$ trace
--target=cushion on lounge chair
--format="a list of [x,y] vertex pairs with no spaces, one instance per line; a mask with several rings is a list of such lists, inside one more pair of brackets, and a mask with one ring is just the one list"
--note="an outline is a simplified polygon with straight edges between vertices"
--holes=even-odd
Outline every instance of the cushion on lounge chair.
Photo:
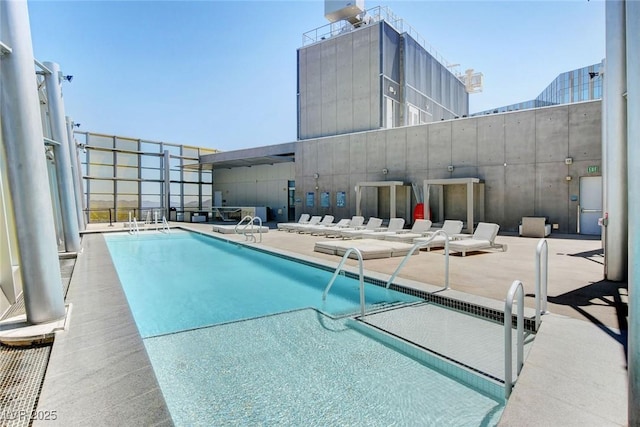
[[310,218],[310,214],[306,214],[301,214],[301,215],[298,221],[296,222],[278,223],[277,226],[278,230],[282,231],[285,230],[294,224],[307,224]]
[[364,228],[359,229],[357,228],[350,228],[339,233],[342,238],[355,238],[367,233],[372,232],[381,227],[382,223],[382,219],[371,217]]
[[491,223],[480,222],[471,238],[467,239],[452,241],[448,244],[451,251],[461,252],[463,257],[468,252],[499,247],[506,251],[506,246],[502,245],[495,245],[494,241],[499,230],[499,225]]

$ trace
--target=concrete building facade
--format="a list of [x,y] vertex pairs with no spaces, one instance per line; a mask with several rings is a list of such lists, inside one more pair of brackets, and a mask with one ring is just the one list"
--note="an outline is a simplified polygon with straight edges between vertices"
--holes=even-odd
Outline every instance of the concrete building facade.
[[396,29],[402,21],[389,16],[389,11],[378,8],[367,22],[357,27],[346,26],[336,35],[330,34],[310,39],[313,43],[302,47],[297,51],[298,73],[297,89],[298,103],[298,140],[385,128],[391,128],[445,120],[468,115],[469,105],[465,84],[444,64],[427,51],[410,33]]
[[[421,188],[425,179],[460,178],[479,178],[484,184],[484,215],[475,219],[501,224],[502,231],[517,231],[522,216],[545,216],[556,226],[555,233],[578,233],[581,178],[588,177],[599,179],[601,172],[601,101],[590,101],[545,108],[444,121],[415,126],[360,132],[295,142],[295,163],[273,164],[222,168],[221,153],[203,157],[200,162],[213,164],[213,191],[222,191],[227,205],[268,206],[275,212],[274,219],[280,221],[287,220],[286,212],[293,201],[296,217],[302,213],[331,214],[338,218],[347,218],[356,214],[354,187],[360,182],[401,181],[407,185],[415,184]],[[455,185],[445,189],[444,218],[438,218],[434,204],[437,199],[433,193],[430,199],[434,222],[449,219],[465,219],[466,201],[464,187]],[[362,212],[365,216],[389,217],[389,190],[370,188],[363,191]],[[396,214],[411,222],[416,199],[412,192],[399,191]],[[291,181],[295,181],[295,195],[291,201],[286,196]],[[250,161],[251,154],[245,150],[237,155]]]

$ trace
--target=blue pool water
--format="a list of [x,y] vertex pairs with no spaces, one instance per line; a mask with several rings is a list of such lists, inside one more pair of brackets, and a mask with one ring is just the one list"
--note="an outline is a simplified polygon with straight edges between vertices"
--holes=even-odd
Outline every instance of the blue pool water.
[[[162,234],[142,233],[138,236],[123,234],[104,236],[139,329],[143,338],[308,307],[313,307],[333,315],[358,312],[359,308],[359,281],[342,276],[338,277],[324,302],[321,296],[333,273],[199,234],[184,232],[173,232],[168,235]],[[408,295],[369,284],[365,286],[366,305],[419,300]]]
[[[173,232],[169,234],[105,235],[106,241],[175,425],[189,426],[236,425],[450,425],[461,426],[495,425],[504,409],[503,401],[432,367],[423,359],[349,326],[350,319],[325,316],[359,311],[358,280],[339,277],[324,304],[320,296],[333,273],[193,233]],[[372,285],[366,285],[367,305],[405,301],[416,301],[413,297]]]

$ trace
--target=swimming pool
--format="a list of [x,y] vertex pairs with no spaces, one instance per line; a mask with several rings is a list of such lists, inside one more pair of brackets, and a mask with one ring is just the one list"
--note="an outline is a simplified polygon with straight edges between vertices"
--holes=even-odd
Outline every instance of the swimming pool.
[[[321,304],[321,293],[333,273],[207,237],[189,233],[173,233],[168,236],[141,233],[138,237],[126,235],[105,237],[168,406],[176,425],[265,425],[495,425],[505,407],[502,399],[470,386],[428,365],[425,361],[350,327],[350,318],[327,316],[359,311],[358,280],[339,277],[325,304]],[[413,297],[367,284],[366,293],[367,304],[416,301]],[[289,278],[298,283],[281,285]],[[206,288],[216,288],[210,295]],[[226,299],[225,290],[232,291]]]
[[[143,233],[138,236],[122,234],[104,236],[139,329],[143,338],[303,308],[312,307],[334,316],[358,312],[359,307],[359,281],[340,275],[324,302],[320,296],[334,272],[316,268],[225,241],[195,233],[175,231],[168,235],[160,233]],[[365,297],[367,306],[420,300],[415,297],[366,283]]]

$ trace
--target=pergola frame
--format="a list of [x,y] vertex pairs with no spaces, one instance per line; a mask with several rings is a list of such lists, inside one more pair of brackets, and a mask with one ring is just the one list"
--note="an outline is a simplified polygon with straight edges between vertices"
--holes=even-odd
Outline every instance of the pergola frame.
[[[444,187],[446,185],[466,185],[467,213],[467,233],[473,233],[474,229],[474,184],[484,184],[479,178],[450,178],[448,179],[430,179],[424,180],[424,198],[428,210],[429,206],[429,194],[431,185],[436,185]],[[439,214],[438,218],[443,219],[444,217],[444,191],[440,191],[438,204]],[[481,198],[484,199],[484,186],[481,186]],[[482,212],[482,217],[484,217],[484,212]]]

